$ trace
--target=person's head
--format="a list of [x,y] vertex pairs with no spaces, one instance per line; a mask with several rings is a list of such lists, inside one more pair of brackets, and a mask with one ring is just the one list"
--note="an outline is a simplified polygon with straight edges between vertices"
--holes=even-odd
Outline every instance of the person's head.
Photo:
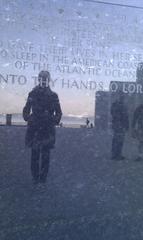
[[124,93],[121,91],[119,91],[118,94],[118,101],[122,103],[124,103],[124,98],[125,100]]
[[42,70],[39,74],[38,76],[38,80],[41,87],[48,87],[49,86],[50,78],[51,80],[50,73],[47,71]]

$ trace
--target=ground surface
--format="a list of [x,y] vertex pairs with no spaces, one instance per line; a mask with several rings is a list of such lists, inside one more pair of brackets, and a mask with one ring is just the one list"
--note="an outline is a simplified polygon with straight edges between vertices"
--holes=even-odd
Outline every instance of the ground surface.
[[90,129],[70,129],[66,128],[57,129],[57,137],[56,148],[52,151],[50,169],[47,184],[43,187],[40,185],[36,187],[32,185],[30,173],[30,154],[29,150],[24,148],[24,143],[25,127],[0,127],[0,226],[0,240],[101,240],[138,240],[143,239],[143,162],[135,162],[136,150],[136,142],[127,138],[125,145],[124,152],[127,157],[125,161],[116,162],[110,159],[111,139],[111,134],[101,131]]

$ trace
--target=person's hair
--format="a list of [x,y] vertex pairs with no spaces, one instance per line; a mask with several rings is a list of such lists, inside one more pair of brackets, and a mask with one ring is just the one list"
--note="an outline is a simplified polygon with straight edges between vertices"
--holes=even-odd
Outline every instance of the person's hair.
[[43,81],[44,79],[44,81],[49,83],[51,78],[50,73],[47,71],[42,70],[42,72],[41,70],[39,74],[38,75],[38,79],[39,83],[42,83]]

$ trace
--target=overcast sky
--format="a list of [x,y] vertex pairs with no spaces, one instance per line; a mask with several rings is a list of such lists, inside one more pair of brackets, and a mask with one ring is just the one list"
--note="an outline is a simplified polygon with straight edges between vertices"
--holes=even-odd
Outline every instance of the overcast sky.
[[[40,52],[48,55],[48,60],[41,60],[41,63],[49,64],[48,67],[55,85],[51,84],[54,91],[58,92],[62,106],[65,115],[78,115],[85,116],[94,114],[95,100],[95,83],[100,89],[100,83],[102,83],[104,90],[108,90],[110,82],[114,80],[121,81],[136,81],[135,70],[137,70],[134,65],[143,58],[135,59],[134,54],[138,55],[143,53],[143,27],[143,10],[141,9],[123,7],[96,3],[94,1],[74,0],[56,0],[20,1],[0,0],[0,28],[1,32],[0,41],[1,86],[0,91],[0,99],[1,103],[0,108],[0,113],[13,112],[21,112],[29,91],[34,87],[34,78],[40,72],[36,64],[34,69],[34,62],[39,63]],[[117,0],[104,0],[103,2],[137,6],[143,7],[143,0]],[[119,66],[117,57],[114,60],[113,55],[117,55],[119,52],[132,55],[126,64],[130,64],[129,68]],[[58,58],[63,56],[57,52],[59,48],[66,48],[63,54],[64,60],[62,64]],[[95,70],[89,74],[87,70],[86,60],[90,63],[90,67]],[[87,81],[89,85],[87,90],[81,85],[82,81],[87,87]],[[63,65],[70,66],[63,72]],[[81,68],[85,70],[85,74],[79,73]],[[4,83],[3,78],[8,79],[8,83]],[[20,49],[20,44],[25,44],[25,50],[23,45]],[[109,62],[114,65],[106,66]],[[31,55],[25,55],[27,51]],[[11,74],[17,75],[12,78]],[[24,80],[26,84],[21,85]],[[44,48],[40,49],[41,44]],[[25,69],[23,66],[25,60]],[[84,58],[84,62],[80,63]],[[13,45],[8,43],[13,42]],[[125,57],[122,62],[125,61]]]

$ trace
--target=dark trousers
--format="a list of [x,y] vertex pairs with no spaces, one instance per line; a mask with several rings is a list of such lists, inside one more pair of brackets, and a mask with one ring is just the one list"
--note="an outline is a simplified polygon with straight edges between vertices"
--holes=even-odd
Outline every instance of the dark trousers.
[[122,155],[122,150],[124,142],[125,135],[125,131],[115,131],[114,129],[113,133],[112,146],[112,158],[120,158]]
[[[34,180],[39,180],[39,179],[44,182],[45,180],[46,182],[47,174],[49,169],[50,153],[50,149],[46,146],[40,146],[42,147],[32,148],[31,155],[31,173]],[[41,165],[40,162],[40,156],[41,158]]]

